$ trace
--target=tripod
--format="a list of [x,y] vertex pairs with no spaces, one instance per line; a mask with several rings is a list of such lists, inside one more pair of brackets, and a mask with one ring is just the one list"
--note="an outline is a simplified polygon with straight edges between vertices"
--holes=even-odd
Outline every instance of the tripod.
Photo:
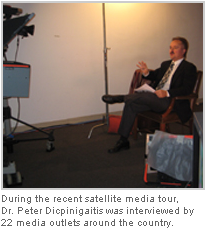
[[[8,104],[8,98],[4,98],[3,101],[3,118],[4,122],[5,130],[4,147],[5,145],[7,148],[7,152],[9,153],[13,153],[13,145],[20,142],[32,141],[41,140],[48,140],[47,145],[46,151],[49,152],[50,152],[55,149],[54,148],[53,144],[54,140],[53,131],[52,131],[49,133],[41,129],[27,123],[21,120],[16,118],[11,115],[11,110]],[[15,140],[12,134],[11,135],[11,130],[10,119],[14,120],[32,128],[48,136],[48,137],[41,138],[29,139]]]

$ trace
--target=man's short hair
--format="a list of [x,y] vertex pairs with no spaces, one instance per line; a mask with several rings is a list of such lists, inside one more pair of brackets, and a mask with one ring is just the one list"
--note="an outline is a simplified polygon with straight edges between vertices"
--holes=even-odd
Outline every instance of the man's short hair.
[[181,41],[184,47],[184,48],[186,51],[184,55],[185,59],[186,57],[189,46],[189,43],[188,42],[185,38],[181,37],[174,37],[172,40],[172,41],[177,40]]

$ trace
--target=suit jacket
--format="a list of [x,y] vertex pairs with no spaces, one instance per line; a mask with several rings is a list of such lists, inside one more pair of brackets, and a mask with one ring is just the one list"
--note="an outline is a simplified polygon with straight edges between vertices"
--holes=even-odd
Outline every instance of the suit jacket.
[[[170,95],[170,97],[182,96],[191,94],[193,91],[197,76],[197,70],[195,65],[185,60],[183,60],[178,67],[175,72],[171,80],[170,87],[168,91]],[[190,104],[189,100],[177,100],[174,106],[174,110],[178,115],[180,119],[183,123],[187,122],[190,119],[192,112],[190,108]],[[160,68],[157,69],[153,71],[150,71],[150,73],[146,78],[151,80],[152,82],[153,80],[153,88],[157,88],[156,87],[162,78],[169,67],[171,62],[171,60],[162,63]]]

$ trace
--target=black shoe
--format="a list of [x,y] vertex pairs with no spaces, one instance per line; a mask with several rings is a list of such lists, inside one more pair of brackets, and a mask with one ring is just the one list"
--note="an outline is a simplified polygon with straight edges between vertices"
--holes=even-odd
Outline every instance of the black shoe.
[[121,150],[125,150],[130,148],[130,144],[129,141],[125,141],[125,142],[120,139],[113,148],[109,149],[108,151],[109,153],[113,153],[117,152]]
[[102,99],[104,102],[109,104],[120,103],[124,102],[124,96],[122,95],[105,95],[101,97],[103,98]]

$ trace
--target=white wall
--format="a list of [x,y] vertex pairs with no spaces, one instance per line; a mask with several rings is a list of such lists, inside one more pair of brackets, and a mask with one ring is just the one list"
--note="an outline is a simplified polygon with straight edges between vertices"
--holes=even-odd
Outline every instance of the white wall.
[[[31,64],[31,73],[30,94],[29,98],[21,99],[21,119],[33,124],[104,113],[105,106],[100,97],[105,93],[103,47],[102,3],[25,3],[19,4],[15,3],[11,6],[22,8],[24,14],[33,12],[37,15],[28,25],[35,24],[35,34],[20,41],[20,49],[18,54],[17,61]],[[203,3],[106,3],[106,13],[107,47],[112,47],[108,52],[108,63],[109,93],[127,93],[131,79],[138,61],[143,60],[153,69],[158,67],[163,60],[169,59],[169,45],[173,36],[182,36],[188,39],[190,46],[187,59],[195,64],[197,68],[203,70]],[[16,48],[16,38],[9,45],[7,60],[14,60]],[[9,101],[14,116],[17,110],[16,98]],[[123,104],[109,106],[110,112],[122,110]],[[203,97],[203,91],[201,88],[200,97]]]

